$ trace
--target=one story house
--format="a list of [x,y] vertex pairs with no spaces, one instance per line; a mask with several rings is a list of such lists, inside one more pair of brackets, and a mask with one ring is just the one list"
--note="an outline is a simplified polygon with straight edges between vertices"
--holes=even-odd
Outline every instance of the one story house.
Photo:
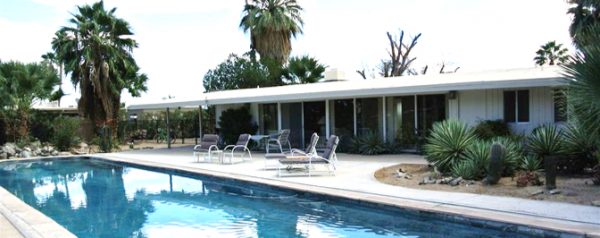
[[509,123],[514,133],[529,133],[535,128],[543,124],[563,122],[566,117],[554,97],[556,90],[567,85],[568,81],[560,72],[560,67],[538,67],[528,69],[505,70],[486,72],[407,76],[364,80],[346,81],[331,78],[319,83],[261,88],[231,90],[207,93],[203,93],[192,99],[167,101],[130,105],[130,110],[187,107],[216,106],[216,118],[218,119],[222,111],[232,108],[248,106],[259,129],[259,134],[272,134],[284,129],[291,129],[291,141],[293,146],[301,147],[308,141],[312,133],[316,132],[324,139],[333,134],[341,136],[360,136],[369,133],[377,133],[389,142],[409,131],[418,135],[430,129],[433,123],[451,118],[455,118],[474,126],[478,121],[501,119]]

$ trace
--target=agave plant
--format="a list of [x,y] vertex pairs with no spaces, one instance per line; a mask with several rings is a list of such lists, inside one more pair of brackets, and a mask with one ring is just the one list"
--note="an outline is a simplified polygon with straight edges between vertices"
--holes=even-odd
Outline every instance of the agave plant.
[[432,163],[442,172],[450,171],[453,165],[465,160],[465,155],[466,151],[476,138],[473,129],[469,128],[466,124],[454,119],[450,119],[441,122],[435,123],[426,140],[426,143],[423,147],[428,162]]
[[566,155],[567,153],[570,159],[565,166],[571,167],[570,170],[574,172],[582,170],[587,167],[593,167],[596,163],[595,153],[598,151],[600,136],[597,132],[586,130],[579,123],[572,122],[563,129],[563,141]]
[[461,177],[468,180],[479,179],[481,176],[481,170],[480,166],[477,161],[468,160],[466,161],[459,162],[453,165],[451,171],[453,176],[456,177]]
[[490,150],[491,142],[479,139],[474,141],[474,143],[466,150],[465,155],[465,161],[471,163],[478,168],[477,177],[482,177],[487,174],[488,166],[490,162]]
[[520,161],[525,155],[522,144],[516,142],[512,139],[507,137],[496,137],[492,139],[492,142],[497,142],[501,144],[505,147],[506,152],[503,161],[504,168],[503,169],[503,175],[509,176],[514,174],[518,167]]
[[384,148],[385,146],[384,150],[388,153],[393,154],[397,154],[401,153],[402,147],[402,145],[398,142],[394,141],[390,141],[390,142],[385,143]]
[[384,151],[384,145],[385,143],[381,137],[376,133],[369,132],[360,139],[360,153],[364,155],[375,155],[380,153]]
[[542,167],[542,160],[537,157],[533,155],[528,155],[523,157],[522,156],[520,167],[520,169],[526,172],[534,173],[539,175],[540,173],[541,175]]

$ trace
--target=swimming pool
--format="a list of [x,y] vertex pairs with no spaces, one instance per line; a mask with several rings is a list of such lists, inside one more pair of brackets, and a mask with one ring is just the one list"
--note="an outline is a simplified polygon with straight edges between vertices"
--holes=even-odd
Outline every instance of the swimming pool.
[[0,185],[31,206],[45,214],[79,237],[527,237],[518,234],[474,227],[442,221],[432,218],[366,207],[288,190],[271,188],[267,186],[180,172],[169,173],[145,169],[93,159],[74,159],[0,163]]

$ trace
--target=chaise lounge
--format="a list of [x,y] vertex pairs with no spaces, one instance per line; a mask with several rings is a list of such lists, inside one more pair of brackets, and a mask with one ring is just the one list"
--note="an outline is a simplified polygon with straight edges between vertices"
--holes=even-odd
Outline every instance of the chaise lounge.
[[337,157],[335,151],[338,145],[339,141],[339,136],[332,135],[329,139],[326,147],[324,153],[320,157],[316,153],[299,156],[287,156],[283,159],[279,159],[279,163],[277,166],[277,176],[281,177],[281,166],[287,166],[289,170],[293,166],[297,166],[299,165],[305,167],[308,175],[310,177],[314,171],[314,165],[324,165],[327,169],[326,173],[336,175],[337,165]]

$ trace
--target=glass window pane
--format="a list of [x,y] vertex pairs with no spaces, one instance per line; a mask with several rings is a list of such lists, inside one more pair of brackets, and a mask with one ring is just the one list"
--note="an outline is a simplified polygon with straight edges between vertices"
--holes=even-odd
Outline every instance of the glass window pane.
[[529,91],[527,90],[519,90],[517,93],[517,97],[518,102],[517,106],[518,110],[518,122],[529,122]]
[[376,133],[381,135],[382,131],[382,98],[364,98],[362,99],[356,99],[357,121],[357,135],[360,136],[366,135],[368,133]]
[[324,100],[319,102],[304,102],[304,136],[305,146],[309,143],[311,135],[315,132],[319,135],[319,140],[318,147],[324,147],[326,139],[326,131],[325,104]]
[[504,91],[504,96],[503,94],[504,100],[504,121],[507,122],[516,122],[516,102],[515,100],[516,96],[516,92],[514,91]]
[[281,105],[282,125],[282,129],[290,129],[290,135],[289,140],[293,148],[303,148],[302,137],[302,122],[301,113],[302,103],[282,103]]
[[343,136],[350,136],[350,137],[354,135],[354,119],[353,112],[354,114],[353,102],[352,98],[347,100],[333,100],[329,101],[330,105],[330,131],[332,135]]
[[278,124],[277,115],[277,104],[262,104],[260,109],[261,119],[261,133],[266,134],[277,134],[278,132],[278,127],[277,122]]
[[388,141],[395,141],[400,143],[403,147],[410,148],[414,146],[416,142],[415,113],[414,109],[415,107],[415,95],[408,96],[392,97],[387,98],[387,137]]
[[417,131],[419,135],[424,135],[433,125],[436,122],[442,121],[446,119],[446,95],[442,94],[435,95],[417,95],[417,103],[418,131]]

